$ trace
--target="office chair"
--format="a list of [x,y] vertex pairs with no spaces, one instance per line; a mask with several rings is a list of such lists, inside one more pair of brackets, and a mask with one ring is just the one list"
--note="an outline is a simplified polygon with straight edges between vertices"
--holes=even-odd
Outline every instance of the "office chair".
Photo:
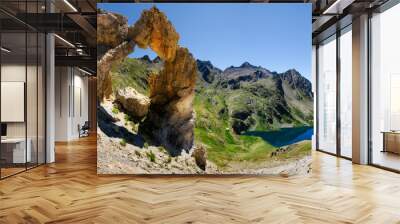
[[85,121],[84,125],[81,128],[79,124],[78,126],[79,134],[79,138],[83,137],[87,137],[89,135],[89,131],[90,127],[89,121]]

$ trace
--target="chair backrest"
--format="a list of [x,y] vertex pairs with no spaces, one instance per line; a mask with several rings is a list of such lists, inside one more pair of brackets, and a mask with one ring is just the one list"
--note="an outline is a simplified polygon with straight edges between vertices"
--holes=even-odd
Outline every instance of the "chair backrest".
[[89,121],[85,121],[84,126],[83,124],[82,129],[89,129],[90,127],[90,125]]

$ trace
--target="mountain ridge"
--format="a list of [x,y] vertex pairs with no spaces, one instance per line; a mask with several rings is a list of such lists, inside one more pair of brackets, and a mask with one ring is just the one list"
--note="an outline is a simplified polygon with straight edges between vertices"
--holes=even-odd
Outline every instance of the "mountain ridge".
[[312,86],[310,81],[299,72],[293,68],[281,73],[271,71],[261,66],[257,66],[253,65],[248,62],[243,62],[240,66],[236,67],[232,65],[224,70],[218,69],[220,68],[214,66],[209,60],[205,61],[197,59],[196,60],[199,72],[201,73],[201,77],[208,83],[214,82],[215,78],[219,78],[221,82],[227,81],[221,85],[228,86],[232,88],[237,88],[238,83],[245,81],[256,81],[270,76],[287,81],[292,88],[301,88],[304,94],[308,96],[312,97]]
[[265,70],[272,74],[281,74],[293,71],[297,73],[301,76],[309,81],[310,81],[306,76],[302,75],[299,71],[294,68],[290,68],[283,72],[272,71],[260,65],[256,66],[247,61],[243,62],[241,65],[237,66],[231,65],[224,69],[222,69],[216,66],[209,60],[205,60],[197,59],[196,62],[202,64],[207,64],[208,66],[221,71],[225,71],[229,69],[245,68],[249,68]]
[[[313,95],[310,81],[304,77],[296,69],[290,69],[282,73],[272,72],[267,69],[260,66],[254,66],[247,62],[242,63],[239,67],[231,66],[224,70],[222,70],[214,66],[211,61],[196,59],[198,78],[196,86],[196,92],[197,104],[202,105],[212,103],[207,114],[218,114],[214,119],[224,119],[236,134],[246,133],[246,131],[263,130],[270,130],[285,127],[312,126],[313,112]],[[120,71],[128,75],[135,66],[140,66],[132,74],[140,70],[142,74],[136,78],[135,85],[146,91],[145,83],[146,75],[144,71],[151,73],[162,68],[162,60],[157,60],[153,59],[150,63],[147,57],[136,59],[131,59],[136,65]],[[200,114],[198,119],[199,123],[206,123],[210,121],[202,120],[201,116],[205,116],[200,108],[196,113]],[[120,68],[127,68],[125,65]]]
[[[219,82],[221,86],[235,89],[238,88],[238,84],[244,82],[254,82],[268,77],[272,77],[275,79],[281,79],[287,83],[293,89],[300,88],[303,93],[309,97],[313,97],[312,90],[312,85],[310,81],[298,71],[293,68],[289,69],[284,72],[280,73],[273,71],[273,72],[261,66],[256,66],[246,61],[239,66],[234,66],[232,65],[223,70],[213,65],[211,61],[196,59],[197,66],[200,78],[204,81],[209,84],[215,81]],[[148,64],[156,64],[158,68],[161,68],[160,64],[163,61],[157,56],[152,61],[148,55],[145,55],[137,59]]]

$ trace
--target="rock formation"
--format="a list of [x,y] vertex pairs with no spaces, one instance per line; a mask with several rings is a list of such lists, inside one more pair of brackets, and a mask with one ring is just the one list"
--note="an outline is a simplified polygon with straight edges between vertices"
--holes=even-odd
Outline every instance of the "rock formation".
[[134,50],[135,42],[128,39],[128,26],[127,19],[123,16],[117,14],[106,12],[98,13],[97,20],[97,36],[98,54],[97,73],[98,75],[97,92],[98,97],[101,101],[104,97],[108,97],[112,92],[112,85],[110,73],[111,68],[122,61],[126,57]]
[[126,87],[128,88],[121,89],[116,92],[116,99],[120,104],[128,113],[130,115],[136,118],[140,119],[146,116],[147,115],[150,103],[150,99],[146,96],[141,94],[134,89],[130,87]]
[[112,91],[112,84],[111,75],[109,74],[112,67],[113,66],[121,62],[125,58],[133,51],[135,44],[133,41],[125,41],[118,46],[107,51],[107,53],[101,57],[97,64],[97,95],[100,100],[111,95]]
[[[197,75],[197,67],[196,62],[188,49],[178,46],[179,35],[164,13],[160,12],[155,6],[150,9],[143,11],[141,16],[134,26],[128,27],[128,31],[126,34],[126,19],[120,17],[122,16],[109,13],[99,15],[98,20],[98,35],[101,36],[98,40],[98,45],[104,45],[111,48],[105,54],[99,57],[98,66],[98,96],[100,100],[108,96],[112,93],[112,85],[110,71],[112,67],[123,59],[132,52],[135,44],[142,48],[146,48],[150,47],[164,62],[164,67],[160,74],[152,75],[149,80],[151,104],[146,119],[140,126],[140,132],[150,138],[154,143],[162,145],[174,156],[179,155],[183,149],[187,151],[192,148],[194,136],[193,131],[194,126],[193,111],[193,106],[192,106]],[[133,112],[133,106],[129,106],[126,101],[124,106]]]
[[222,72],[221,70],[213,66],[213,64],[209,61],[196,60],[197,65],[200,77],[203,80],[207,83],[211,83],[218,78],[219,74],[223,73]]
[[207,162],[207,153],[206,148],[202,145],[197,145],[194,149],[191,156],[194,158],[195,158],[195,163],[196,161],[197,166],[203,170],[206,170]]
[[127,19],[123,16],[112,13],[107,12],[103,13],[99,13],[97,17],[97,41],[98,45],[104,45],[108,46],[112,48],[120,45],[123,41],[127,40],[128,32],[128,26]]
[[182,149],[188,150],[192,147],[194,138],[193,127],[194,129],[193,106],[192,106],[197,75],[196,63],[193,57],[186,48],[179,47],[176,53],[176,58],[172,61],[166,61],[162,70],[159,75],[152,75],[149,80],[151,104],[149,113],[145,121],[141,126],[141,130],[158,144],[164,145],[168,149],[171,154],[175,156],[180,154]]
[[140,127],[140,131],[151,139],[157,144],[161,144],[174,156],[179,155],[184,148],[187,152],[193,145],[194,136],[193,131],[194,126],[193,113],[193,102],[195,85],[197,76],[197,68],[196,63],[193,57],[186,48],[183,48],[178,45],[179,36],[176,32],[173,26],[163,13],[154,7],[149,10],[143,12],[141,17],[129,31],[128,36],[132,38],[140,47],[145,48],[150,47],[161,59],[165,61],[163,70],[157,75],[153,75],[149,78],[150,94],[151,102],[150,109],[145,121]]
[[160,58],[166,61],[170,61],[174,60],[175,56],[178,46],[179,35],[171,23],[167,18],[164,13],[160,12],[156,7],[152,7],[151,9],[143,11],[143,12],[140,18],[133,27],[129,27],[129,32],[128,34],[129,38],[133,39],[139,47],[144,48],[150,47]]

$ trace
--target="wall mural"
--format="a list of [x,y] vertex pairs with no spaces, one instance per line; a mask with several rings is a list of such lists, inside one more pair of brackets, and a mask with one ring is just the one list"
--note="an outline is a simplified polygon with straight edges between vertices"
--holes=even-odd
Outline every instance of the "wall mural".
[[[99,10],[97,26],[98,58],[98,150],[98,174],[271,174],[290,175],[309,172],[311,159],[311,138],[313,131],[313,95],[310,81],[288,62],[283,67],[288,69],[281,72],[270,71],[266,66],[273,64],[273,59],[281,57],[288,61],[301,59],[307,73],[311,64],[311,36],[296,44],[306,45],[305,49],[290,49],[292,45],[274,42],[269,53],[260,46],[252,46],[268,40],[268,35],[273,35],[267,21],[258,21],[264,13],[276,11],[273,7],[279,7],[279,15],[268,14],[281,19],[300,7],[304,13],[299,13],[301,20],[306,26],[304,33],[311,34],[311,8],[308,4],[294,6],[284,5],[273,6],[266,4],[131,4],[107,3],[98,5]],[[242,17],[255,19],[243,22],[252,25],[248,27],[234,20],[236,10],[247,14]],[[231,44],[224,57],[218,57],[221,47]],[[276,50],[294,52],[289,55],[271,56]],[[301,39],[295,30],[287,30],[288,35]],[[250,61],[268,59],[266,63],[254,65]],[[286,18],[288,24],[299,22],[299,18]],[[258,23],[259,30],[250,29]],[[275,37],[283,41],[287,36]],[[228,35],[235,32],[243,35]],[[223,67],[225,62],[232,66]],[[194,24],[205,24],[200,27]]]

